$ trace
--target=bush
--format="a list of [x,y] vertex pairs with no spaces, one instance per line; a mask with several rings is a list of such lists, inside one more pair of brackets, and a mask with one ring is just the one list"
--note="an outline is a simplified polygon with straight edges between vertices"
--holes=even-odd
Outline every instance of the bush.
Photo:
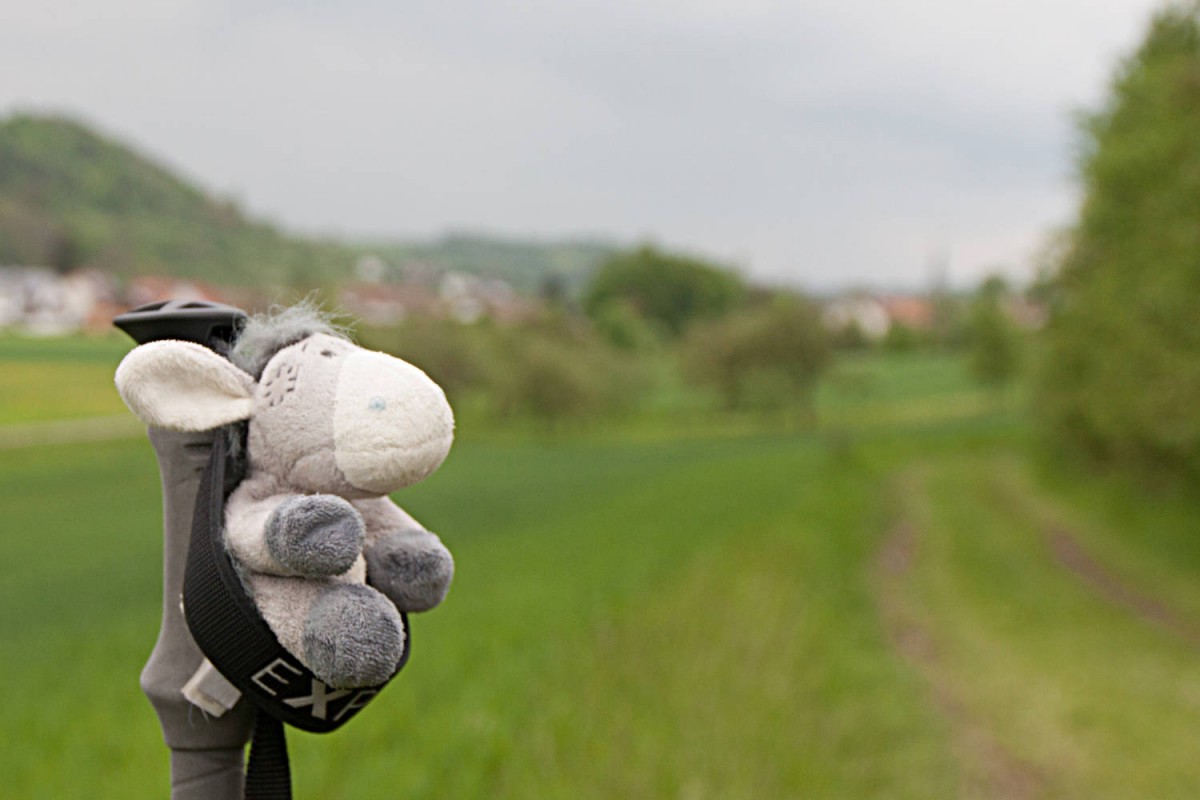
[[585,326],[568,317],[551,316],[533,324],[506,330],[489,389],[498,415],[504,418],[527,417],[553,423],[569,420],[585,420],[621,414],[638,407],[650,383],[640,362],[625,357],[607,345]]
[[416,364],[442,385],[456,410],[478,415],[493,422],[526,418],[554,424],[569,420],[582,421],[629,412],[642,401],[650,384],[646,369],[638,360],[626,357],[599,338],[584,321],[552,313],[534,321],[510,327],[482,323],[473,325],[425,318],[413,318],[394,328],[368,328],[359,333],[363,345],[389,352]]

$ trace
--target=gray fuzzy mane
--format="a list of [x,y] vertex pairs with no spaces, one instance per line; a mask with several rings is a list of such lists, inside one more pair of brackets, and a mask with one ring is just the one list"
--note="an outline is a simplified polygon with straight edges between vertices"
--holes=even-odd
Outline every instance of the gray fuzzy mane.
[[259,314],[247,320],[237,336],[229,353],[230,361],[259,380],[266,365],[274,355],[283,349],[314,334],[320,333],[347,339],[344,330],[332,322],[332,315],[322,311],[310,302],[305,301],[294,306],[286,307],[274,307],[266,314]]

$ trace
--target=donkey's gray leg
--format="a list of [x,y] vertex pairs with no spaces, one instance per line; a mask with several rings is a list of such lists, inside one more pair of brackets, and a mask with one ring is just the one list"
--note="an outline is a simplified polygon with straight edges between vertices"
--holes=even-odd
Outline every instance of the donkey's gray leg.
[[256,574],[249,576],[252,593],[260,612],[282,645],[328,685],[337,688],[352,688],[380,683],[390,676],[403,651],[405,633],[399,613],[386,597],[361,583],[365,570],[361,557],[346,575],[333,578],[311,579]]
[[363,521],[359,513],[348,501],[334,495],[308,495],[288,498],[272,512],[266,523],[266,542],[271,555],[283,566],[299,575],[312,577],[341,574],[348,569],[362,552],[365,530]]
[[383,683],[391,676],[402,654],[406,635],[399,613],[387,597],[367,586],[356,584],[335,584],[317,598],[308,613],[303,634],[305,661],[314,674],[333,688],[355,688]]
[[454,562],[450,553],[437,537],[421,530],[420,535],[410,532],[388,533],[380,536],[364,550],[367,566],[367,578],[369,583],[389,597],[403,611],[414,612],[428,610],[439,604],[447,595],[454,571]]

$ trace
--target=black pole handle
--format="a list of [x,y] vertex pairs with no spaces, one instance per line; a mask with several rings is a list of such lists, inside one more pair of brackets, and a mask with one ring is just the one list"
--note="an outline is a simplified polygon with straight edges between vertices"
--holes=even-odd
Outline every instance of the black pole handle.
[[181,301],[169,300],[145,304],[114,318],[113,324],[127,334],[139,344],[166,339],[189,341],[215,349],[230,342],[241,324],[247,317],[245,312],[235,307],[209,301]]

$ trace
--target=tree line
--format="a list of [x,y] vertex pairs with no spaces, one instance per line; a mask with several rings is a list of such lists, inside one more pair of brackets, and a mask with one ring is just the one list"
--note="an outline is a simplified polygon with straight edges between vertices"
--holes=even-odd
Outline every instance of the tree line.
[[1067,452],[1141,475],[1195,481],[1200,472],[1200,6],[1195,2],[1169,3],[1154,16],[1139,48],[1118,67],[1103,106],[1081,119],[1078,167],[1084,199],[1043,289],[1051,309],[1050,322],[1042,338],[1043,356],[1035,381],[1034,408],[1047,440]]
[[612,255],[599,266],[579,299],[552,292],[542,313],[518,325],[499,325],[486,320],[470,325],[429,318],[411,318],[394,327],[361,329],[363,342],[419,363],[442,384],[464,413],[500,419],[531,418],[551,423],[618,416],[663,405],[707,409],[801,413],[811,405],[813,387],[830,360],[831,344],[816,307],[800,294],[752,288],[734,271],[698,259],[644,246]]

